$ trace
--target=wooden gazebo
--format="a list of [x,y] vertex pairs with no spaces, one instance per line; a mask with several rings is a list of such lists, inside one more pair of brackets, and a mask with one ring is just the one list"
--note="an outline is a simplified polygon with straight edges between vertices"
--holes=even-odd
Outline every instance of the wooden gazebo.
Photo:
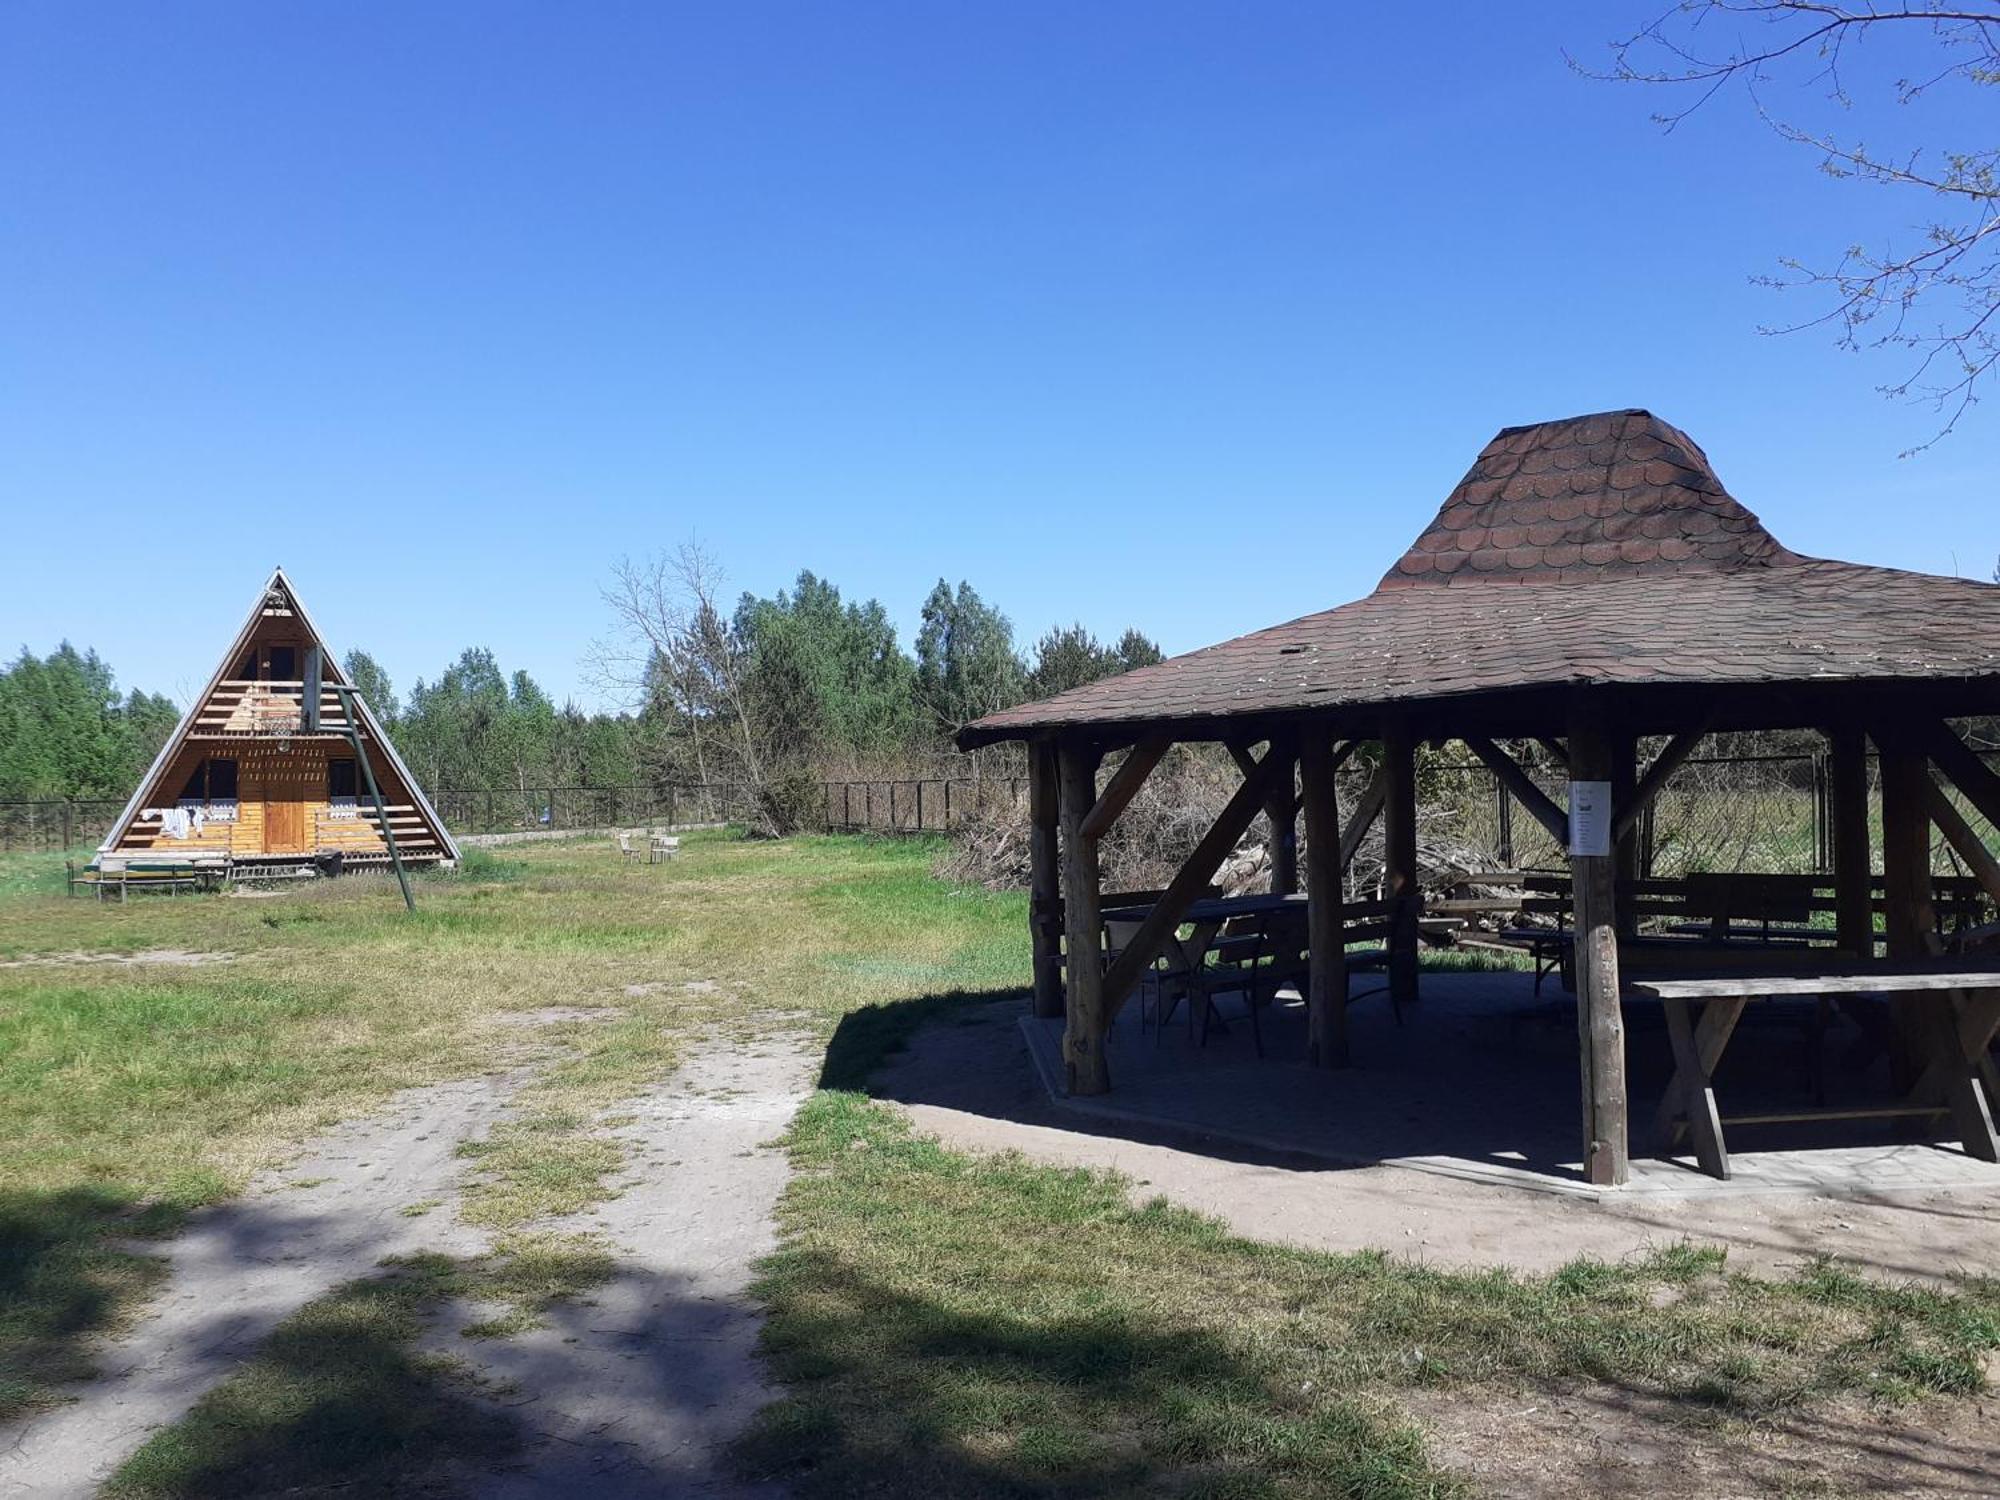
[[[1830,741],[1838,946],[1864,963],[1877,958],[1866,742],[1880,753],[1886,961],[1924,960],[1932,948],[1932,827],[1948,838],[1991,895],[2000,900],[2000,868],[1933,776],[2000,827],[2000,781],[1951,722],[2000,712],[2000,587],[1801,556],[1786,549],[1724,489],[1701,450],[1680,431],[1640,409],[1504,429],[1489,444],[1428,526],[1367,598],[978,720],[959,734],[961,748],[1018,739],[1030,747],[1035,1001],[1039,1015],[1066,1015],[1063,1048],[1069,1090],[1083,1096],[1110,1088],[1104,1041],[1111,1020],[1258,813],[1272,817],[1278,885],[1297,878],[1285,855],[1304,816],[1309,955],[1308,1054],[1321,1067],[1347,1063],[1345,929],[1334,769],[1356,743],[1380,742],[1391,986],[1402,999],[1416,997],[1418,921],[1415,748],[1423,741],[1463,740],[1570,852],[1586,1173],[1593,1183],[1621,1183],[1627,1174],[1628,1128],[1620,977],[1621,891],[1632,883],[1638,816],[1704,735],[1717,730],[1817,729]],[[1172,743],[1223,742],[1244,772],[1241,785],[1115,963],[1103,962],[1097,846]],[[1538,788],[1501,742],[1534,738],[1566,759],[1573,808],[1610,794],[1603,818],[1571,813]],[[1666,743],[1640,766],[1642,741]],[[1101,785],[1107,755],[1123,759]]]

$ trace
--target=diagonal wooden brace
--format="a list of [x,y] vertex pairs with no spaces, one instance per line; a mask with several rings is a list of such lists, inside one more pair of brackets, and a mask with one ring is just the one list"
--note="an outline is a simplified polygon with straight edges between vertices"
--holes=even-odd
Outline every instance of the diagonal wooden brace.
[[1103,978],[1103,1006],[1107,1021],[1113,1017],[1145,971],[1153,965],[1195,901],[1262,808],[1281,769],[1289,775],[1292,763],[1288,756],[1267,754],[1241,785]]

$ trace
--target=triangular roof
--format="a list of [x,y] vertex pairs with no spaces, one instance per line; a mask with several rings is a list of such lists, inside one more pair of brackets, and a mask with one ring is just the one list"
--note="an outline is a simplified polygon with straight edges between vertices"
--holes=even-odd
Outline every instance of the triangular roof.
[[[244,622],[208,680],[156,756],[98,848],[99,855],[115,851],[141,809],[155,804],[160,782],[191,733],[203,709],[245,651],[275,595],[292,614],[309,642],[321,648],[323,681],[351,686],[337,659],[281,567],[276,567],[252,604]],[[417,780],[411,774],[365,700],[356,693],[354,701],[359,705],[364,742],[379,747],[402,781],[451,861],[460,858],[458,847]]]
[[1593,682],[1699,686],[1863,680],[2000,680],[2000,587],[1960,580],[1805,557],[1786,549],[1725,489],[1698,445],[1650,412],[1634,409],[1508,428],[1491,440],[1432,521],[1371,593],[1361,600],[986,717],[960,731],[961,747],[1064,729],[1181,723],[1401,703],[1544,686]]

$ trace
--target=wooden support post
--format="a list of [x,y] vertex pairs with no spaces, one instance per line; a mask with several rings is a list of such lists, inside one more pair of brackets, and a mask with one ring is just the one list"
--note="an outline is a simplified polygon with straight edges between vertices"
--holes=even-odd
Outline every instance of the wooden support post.
[[1067,1092],[1078,1097],[1105,1093],[1110,1088],[1104,1045],[1108,1019],[1103,1002],[1104,963],[1101,936],[1099,863],[1096,840],[1084,834],[1083,825],[1097,798],[1096,773],[1100,757],[1095,749],[1066,743],[1057,749],[1066,945],[1066,1023],[1063,1042]]
[[1266,753],[1280,758],[1281,768],[1264,807],[1271,829],[1270,858],[1271,862],[1270,891],[1275,894],[1291,894],[1298,890],[1297,829],[1300,804],[1293,768],[1299,757],[1294,743],[1273,741]]
[[1039,742],[1029,746],[1030,895],[1030,917],[1033,964],[1033,1013],[1039,1018],[1054,1018],[1064,1013],[1061,942],[1061,894],[1058,854],[1059,791],[1055,749],[1051,744]]
[[1936,925],[1931,867],[1930,776],[1926,756],[1895,736],[1876,733],[1880,754],[1883,806],[1883,853],[1885,892],[1885,927],[1889,958],[1910,960],[1925,957]]
[[1398,1005],[1417,1000],[1419,924],[1421,899],[1417,860],[1415,745],[1404,722],[1392,719],[1383,732],[1383,763],[1386,774],[1385,823],[1385,896],[1389,902],[1388,975],[1390,993]]
[[1623,817],[1624,810],[1635,807],[1638,782],[1637,737],[1621,732],[1612,736],[1610,742],[1611,757],[1610,776],[1614,814],[1614,840],[1613,857],[1615,889],[1618,894],[1616,924],[1620,940],[1637,935],[1637,921],[1633,906],[1633,885],[1639,875],[1639,849],[1637,817]]
[[[1931,867],[1930,775],[1926,756],[1894,732],[1874,732],[1880,756],[1883,808],[1884,928],[1888,958],[1892,960],[1914,960],[1929,956],[1936,925]],[[1900,1090],[1912,1089],[1933,1041],[1919,1005],[1899,996],[1892,1004],[1895,1028],[1891,1057],[1892,1082]]]
[[1329,740],[1310,732],[1300,743],[1299,773],[1306,834],[1309,963],[1308,1014],[1308,1063],[1318,1067],[1344,1067],[1349,1061],[1346,1008],[1348,992],[1343,935],[1343,867],[1340,861],[1341,834],[1336,789],[1335,763]]
[[1858,729],[1828,730],[1828,791],[1831,853],[1835,887],[1837,945],[1864,963],[1875,957],[1872,887],[1872,854],[1864,736]]
[[[1629,1176],[1629,1135],[1615,887],[1615,859],[1608,851],[1602,855],[1571,854],[1583,1122],[1584,1169],[1587,1180],[1596,1185],[1622,1185]],[[1603,712],[1586,689],[1573,695],[1568,748],[1570,776],[1576,781],[1612,782],[1614,751]]]

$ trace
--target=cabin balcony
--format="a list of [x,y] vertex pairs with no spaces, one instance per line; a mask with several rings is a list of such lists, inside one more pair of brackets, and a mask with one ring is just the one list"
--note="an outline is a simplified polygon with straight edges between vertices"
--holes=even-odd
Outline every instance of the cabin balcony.
[[230,679],[220,682],[201,707],[188,737],[197,740],[286,739],[301,738],[346,739],[349,727],[346,711],[339,695],[326,686],[321,687],[319,730],[307,736],[302,729],[305,687],[302,682]]

